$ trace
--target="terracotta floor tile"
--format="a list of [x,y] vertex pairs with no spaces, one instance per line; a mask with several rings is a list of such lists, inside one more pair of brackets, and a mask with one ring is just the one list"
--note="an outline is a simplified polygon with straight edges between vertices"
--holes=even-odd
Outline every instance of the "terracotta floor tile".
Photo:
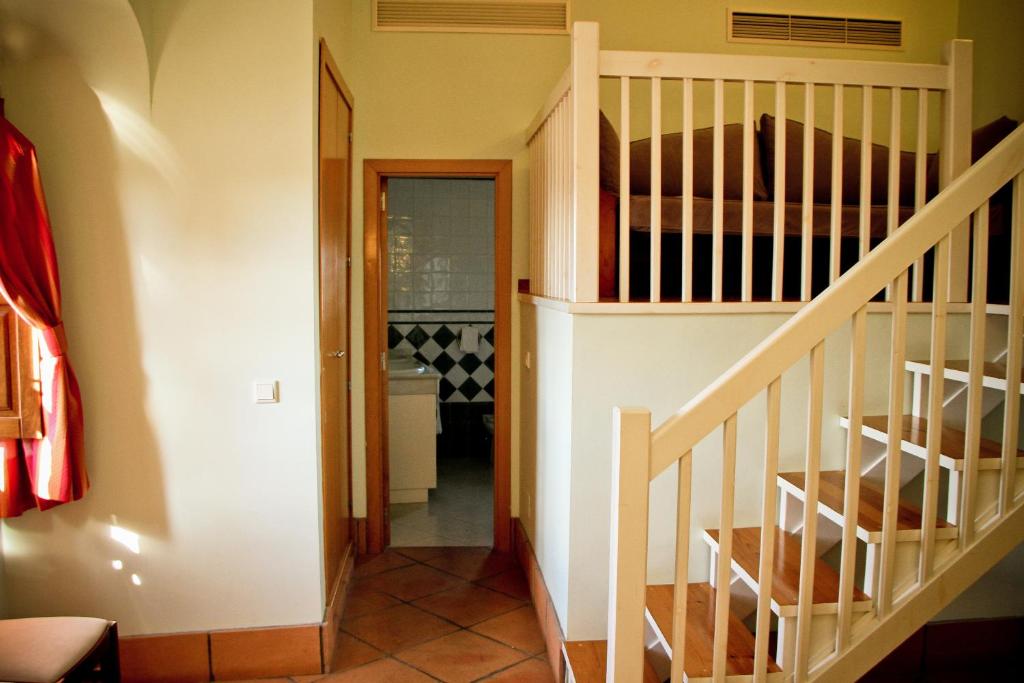
[[520,600],[530,600],[530,594],[529,586],[526,578],[519,566],[481,580],[477,581],[478,584],[504,593]]
[[294,679],[288,678],[260,678],[258,679],[247,679],[226,681],[223,683],[290,683]]
[[356,585],[348,596],[342,617],[342,622],[350,621],[355,618],[400,604],[398,599],[384,593]]
[[465,583],[452,589],[417,600],[413,604],[427,611],[455,622],[461,626],[467,627],[498,615],[512,611],[524,603],[506,595],[474,584]]
[[458,578],[424,565],[415,564],[409,566],[381,573],[359,580],[356,585],[358,589],[368,589],[383,592],[405,601],[410,601],[452,588],[461,583]]
[[449,683],[467,683],[508,667],[524,658],[522,653],[467,631],[461,631],[444,637],[397,653],[396,657],[420,670]]
[[419,562],[423,562],[430,559],[440,556],[451,550],[451,548],[438,546],[440,547],[396,547],[391,549],[399,553]]
[[499,553],[490,548],[452,548],[443,554],[425,561],[426,564],[471,581],[483,579],[500,573],[516,566],[516,560],[511,554]]
[[313,683],[314,681],[318,681],[324,678],[325,674],[313,674],[315,675],[295,676],[291,677],[291,681],[294,683]]
[[473,626],[471,630],[499,641],[505,644],[532,655],[536,655],[545,651],[545,640],[536,618],[536,614],[532,606],[526,605],[514,611],[493,618]]
[[404,664],[393,659],[384,659],[341,673],[331,674],[320,680],[327,683],[434,683],[432,678],[417,671]]
[[413,564],[413,560],[390,549],[382,553],[371,556],[363,556],[358,559],[354,570],[354,575],[357,579],[390,570]]
[[452,632],[458,628],[457,626],[409,605],[401,605],[385,610],[362,616],[342,626],[346,632],[375,647],[386,652],[392,652],[424,642]]
[[338,637],[338,643],[334,652],[332,672],[340,672],[357,667],[381,658],[385,655],[375,648],[346,633],[340,633]]
[[525,661],[483,680],[496,683],[555,683],[555,679],[546,661],[534,658]]

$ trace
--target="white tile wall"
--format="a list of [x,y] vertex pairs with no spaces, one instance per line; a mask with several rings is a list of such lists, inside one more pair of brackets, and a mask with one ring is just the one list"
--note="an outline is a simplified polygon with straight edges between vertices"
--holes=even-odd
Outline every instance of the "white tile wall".
[[389,271],[388,298],[389,310],[493,310],[494,286],[494,181],[489,179],[390,179],[388,183],[388,227]]

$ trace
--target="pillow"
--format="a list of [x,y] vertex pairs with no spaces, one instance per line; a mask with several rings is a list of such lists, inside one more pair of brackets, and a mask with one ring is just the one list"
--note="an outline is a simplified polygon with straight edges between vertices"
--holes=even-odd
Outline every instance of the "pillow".
[[[743,125],[738,123],[724,126],[723,135],[725,161],[723,169],[723,199],[743,199]],[[713,154],[714,132],[713,127],[693,130],[693,165],[694,171],[693,190],[696,197],[713,198]],[[682,133],[662,134],[662,196],[681,196],[683,183],[682,172]],[[634,195],[650,195],[651,139],[647,138],[631,142],[630,148],[630,192]],[[753,195],[755,200],[767,200],[768,194],[761,170],[761,154],[758,137],[755,131],[753,149],[754,162]]]
[[619,165],[620,151],[620,143],[619,138],[614,128],[602,111],[599,115],[599,187],[618,196],[620,173]]
[[[803,195],[803,123],[787,119],[786,124],[785,194],[787,202],[801,202]],[[832,133],[815,128],[813,145],[814,155],[814,171],[813,202],[826,204],[831,202]],[[842,203],[848,205],[860,203],[860,175],[861,141],[855,138],[843,137],[843,166]],[[873,143],[871,163],[871,202],[875,205],[883,205],[888,203],[888,178],[889,148],[883,145]],[[913,207],[915,198],[915,152],[900,152],[899,205]],[[764,164],[769,187],[774,188],[775,140],[775,117],[763,113],[760,122],[760,132],[765,153]],[[926,162],[926,197],[931,198],[937,193],[939,162],[937,153],[929,153]]]
[[974,130],[972,136],[972,163],[976,162],[986,154],[1008,135],[1014,131],[1019,123],[1005,116],[1002,117]]

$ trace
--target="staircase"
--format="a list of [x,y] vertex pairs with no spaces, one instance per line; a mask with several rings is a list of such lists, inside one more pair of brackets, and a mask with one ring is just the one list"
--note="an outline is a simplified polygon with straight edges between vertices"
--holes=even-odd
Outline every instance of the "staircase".
[[[608,642],[566,643],[566,654],[574,681],[855,681],[1024,539],[1023,475],[1024,451],[1018,450],[1024,323],[1024,130],[1019,129],[959,178],[890,237],[665,423],[652,430],[648,410],[619,408],[615,415],[612,529]],[[648,498],[650,482],[673,464],[679,465],[675,582],[670,585],[647,585]],[[1010,305],[990,306],[986,299],[989,196],[1013,180],[1013,212]],[[778,472],[783,374],[806,357],[809,364],[805,466],[801,471]],[[935,265],[930,358],[906,359],[909,268],[931,250]],[[887,413],[864,416],[868,306],[891,311]],[[691,496],[718,493],[692,487],[693,448],[712,435],[720,440],[721,504],[717,527],[691,533]],[[824,416],[825,340],[848,325],[850,340],[848,413]],[[756,463],[763,475],[761,526],[734,526],[737,459]],[[972,231],[971,301],[948,302],[950,236],[957,230]],[[763,404],[766,420],[763,448],[756,453],[737,452],[738,411]],[[843,469],[822,470],[822,424],[825,419],[838,419],[847,434]],[[947,316],[951,308],[971,315],[966,357],[946,359],[947,333]],[[705,542],[710,554],[709,582],[691,582],[690,542]],[[1006,317],[1005,352],[986,359],[986,334],[994,317]],[[1003,412],[1000,439],[982,437],[983,419],[995,410]],[[869,303],[882,289],[888,291],[887,304]]]

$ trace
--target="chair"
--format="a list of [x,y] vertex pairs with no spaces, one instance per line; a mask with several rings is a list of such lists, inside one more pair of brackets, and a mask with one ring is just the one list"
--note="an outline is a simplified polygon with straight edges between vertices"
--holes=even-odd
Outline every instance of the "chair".
[[0,681],[16,683],[42,683],[100,681],[107,683],[120,683],[117,624],[103,619],[80,617],[47,617],[0,620]]

